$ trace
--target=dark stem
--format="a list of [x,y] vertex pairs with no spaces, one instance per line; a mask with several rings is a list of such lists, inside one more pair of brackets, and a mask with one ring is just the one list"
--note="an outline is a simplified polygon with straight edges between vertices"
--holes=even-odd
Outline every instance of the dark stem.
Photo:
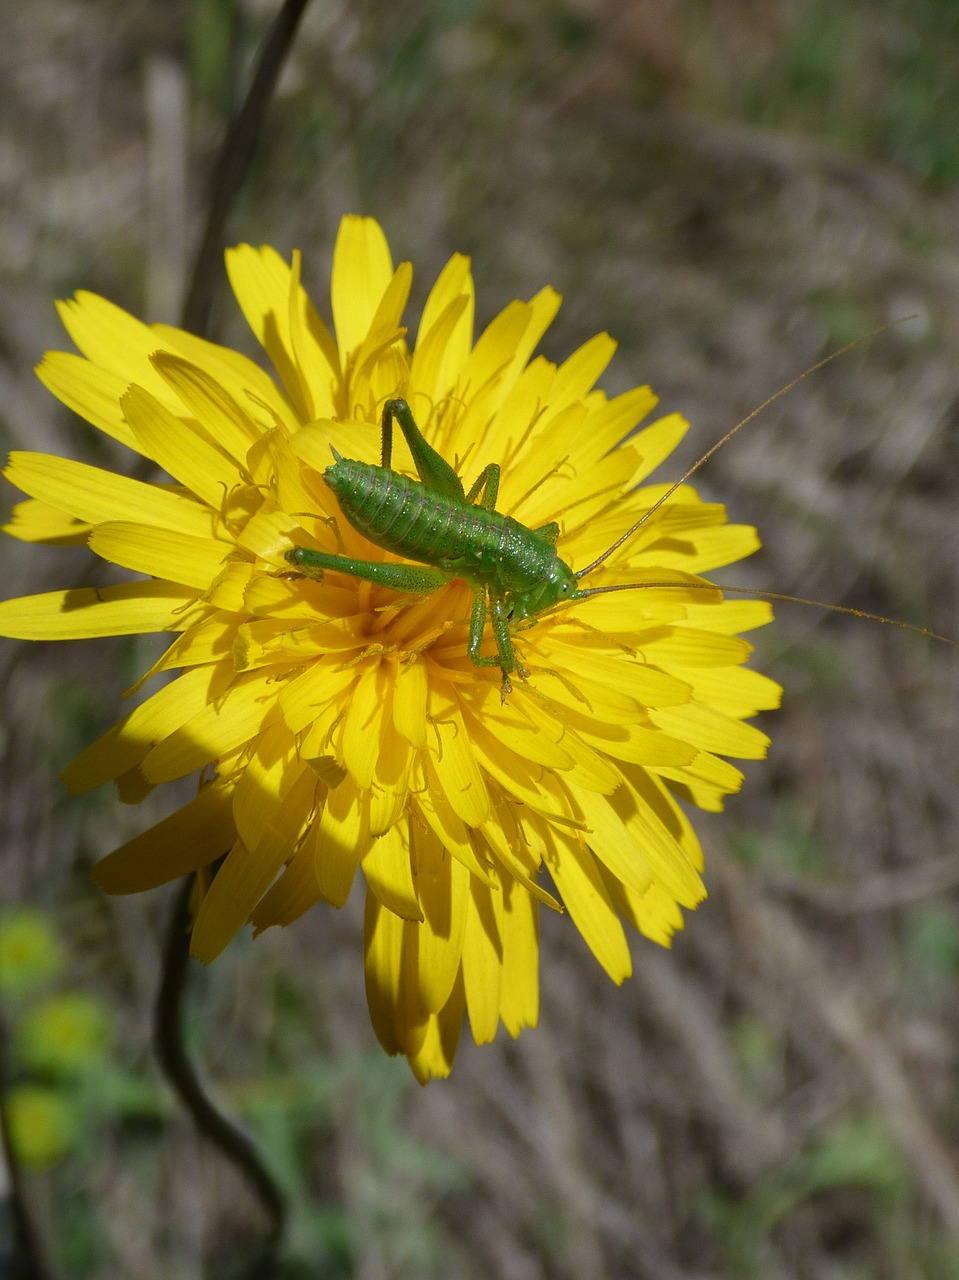
[[[247,1135],[220,1113],[209,1099],[190,1060],[183,1039],[182,1012],[188,962],[189,897],[193,882],[190,876],[176,902],[164,954],[162,980],[155,1013],[155,1044],[161,1068],[170,1084],[193,1117],[199,1131],[244,1172],[271,1219],[265,1257],[251,1260],[248,1277],[271,1274],[275,1247],[282,1235],[286,1213],[285,1200]],[[208,328],[225,227],[253,159],[266,112],[299,23],[310,0],[285,0],[263,44],[246,98],[227,131],[212,177],[208,213],[181,319],[183,327],[203,337]],[[11,1223],[17,1252],[11,1256],[14,1280],[48,1280],[37,1237],[31,1226],[20,1187],[19,1173],[11,1151],[3,1105],[4,1078],[0,1051],[0,1136],[9,1172],[10,1188],[7,1204],[0,1204],[0,1275],[6,1276],[8,1260],[3,1251],[5,1216]],[[146,479],[156,469],[152,460],[142,459],[132,473]],[[17,647],[0,684],[11,678],[22,644]]]
[[214,285],[224,244],[224,232],[228,218],[245,179],[261,134],[265,115],[298,26],[309,0],[285,0],[263,44],[246,98],[228,130],[212,176],[209,209],[182,314],[182,327],[199,335],[206,334],[213,304]]
[[[163,960],[162,979],[156,1007],[154,1034],[157,1055],[163,1073],[195,1121],[198,1130],[244,1173],[270,1219],[267,1255],[272,1255],[283,1233],[287,1208],[282,1193],[260,1158],[250,1138],[214,1106],[203,1087],[184,1043],[183,1009],[189,960],[189,902],[194,880],[191,875],[178,896],[169,925]],[[208,331],[226,224],[249,170],[261,133],[266,113],[299,23],[310,0],[285,0],[261,48],[246,98],[228,129],[212,175],[207,218],[195,261],[181,319],[184,328],[204,337]],[[270,1256],[252,1262],[248,1275],[254,1276],[270,1265]]]
[[158,1060],[164,1075],[193,1118],[198,1130],[243,1172],[270,1218],[268,1241],[271,1250],[281,1239],[285,1223],[286,1205],[281,1192],[260,1158],[250,1137],[215,1107],[203,1087],[185,1044],[183,1010],[189,964],[190,899],[195,877],[188,876],[177,896],[169,922],[162,963],[162,979],[155,1010],[154,1041]]

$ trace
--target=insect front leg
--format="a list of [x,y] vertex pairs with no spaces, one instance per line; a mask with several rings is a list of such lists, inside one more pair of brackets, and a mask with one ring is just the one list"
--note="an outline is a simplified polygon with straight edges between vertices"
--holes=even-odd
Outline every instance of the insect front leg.
[[491,625],[497,649],[497,655],[482,655],[481,648],[486,619],[486,591],[481,589],[474,592],[474,601],[471,616],[468,649],[469,656],[474,665],[481,667],[499,666],[502,673],[502,684],[501,695],[503,703],[513,688],[508,675],[515,670],[524,680],[528,673],[516,660],[509,629],[508,611],[505,603],[500,597],[490,596]]
[[296,546],[286,553],[285,559],[306,576],[320,580],[326,571],[335,571],[407,594],[429,594],[451,581],[451,575],[439,569],[424,566],[367,561]]

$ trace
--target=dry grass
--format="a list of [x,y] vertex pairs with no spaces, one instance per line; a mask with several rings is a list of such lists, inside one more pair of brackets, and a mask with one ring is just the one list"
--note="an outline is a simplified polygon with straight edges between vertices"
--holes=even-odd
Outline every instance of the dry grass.
[[[668,956],[637,940],[634,981],[617,991],[597,971],[566,919],[543,920],[543,1013],[538,1031],[479,1050],[464,1040],[453,1081],[418,1091],[378,1061],[365,1014],[357,913],[316,912],[287,933],[233,948],[196,997],[210,1071],[294,1154],[305,1276],[623,1277],[657,1280],[951,1277],[959,1270],[956,1054],[959,653],[884,627],[784,605],[756,660],[787,688],[784,710],[765,720],[774,748],[721,818],[703,822],[711,896]],[[232,236],[302,249],[315,297],[323,299],[334,227],[343,211],[373,212],[418,272],[419,296],[453,248],[473,254],[482,317],[551,281],[568,299],[546,351],[557,358],[602,327],[622,340],[607,389],[648,381],[693,423],[686,461],[824,352],[886,320],[917,316],[805,382],[726,448],[700,477],[701,488],[761,529],[766,546],[739,581],[855,605],[958,634],[959,196],[947,180],[934,186],[912,153],[864,130],[868,105],[894,97],[887,42],[904,24],[895,2],[845,12],[863,25],[855,77],[828,78],[812,53],[813,90],[782,83],[782,66],[801,57],[815,5],[698,5],[689,0],[545,0],[347,5],[343,0],[310,10]],[[176,314],[232,70],[201,23],[230,6],[41,0],[6,12],[0,67],[0,412],[5,444],[103,460],[107,455],[31,379],[41,351],[61,343],[51,299],[91,287],[153,320]],[[76,980],[111,993],[131,1060],[145,1043],[163,903],[102,901],[83,885],[84,868],[149,819],[105,797],[67,804],[54,776],[81,744],[114,719],[119,694],[145,653],[119,644],[10,653],[5,699],[3,898],[52,910],[74,951]],[[244,1191],[169,1112],[145,1127],[117,1120],[81,1155],[34,1183],[36,1217],[83,1277],[191,1277],[257,1223]],[[7,591],[47,590],[84,571],[80,556],[0,545]],[[956,68],[958,45],[931,2],[905,28],[919,50]],[[267,4],[249,1],[239,13],[241,64]],[[275,1113],[262,1104],[279,1078],[301,1090]],[[246,341],[223,294],[218,336]],[[953,154],[919,114],[941,172]],[[82,1223],[64,1219],[69,1190],[83,1195]]]

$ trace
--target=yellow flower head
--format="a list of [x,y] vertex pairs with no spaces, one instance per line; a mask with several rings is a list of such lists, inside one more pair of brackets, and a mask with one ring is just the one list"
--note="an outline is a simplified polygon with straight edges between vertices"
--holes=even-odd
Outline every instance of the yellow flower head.
[[[683,485],[588,579],[589,585],[659,584],[584,600],[514,625],[513,642],[527,676],[502,703],[500,670],[473,664],[466,650],[473,593],[458,579],[428,595],[407,596],[339,571],[318,580],[294,574],[285,554],[297,546],[368,560],[396,560],[348,525],[323,475],[334,455],[377,464],[383,403],[403,396],[427,440],[470,487],[490,462],[502,466],[497,508],[531,529],[558,522],[558,555],[576,570],[592,562],[667,491],[644,482],[684,435],[686,422],[670,414],[622,442],[657,402],[647,387],[609,399],[594,386],[616,344],[599,334],[559,366],[532,354],[560,304],[552,289],[510,304],[474,342],[470,261],[454,255],[430,292],[414,343],[401,324],[412,268],[393,265],[383,233],[372,219],[345,218],[336,244],[332,280],[333,337],[300,287],[298,255],[289,267],[272,249],[240,246],[226,256],[233,290],[280,381],[239,354],[164,325],[145,326],[101,298],[82,292],[60,312],[80,355],[49,353],[38,370],[47,388],[97,427],[166,471],[174,483],[145,483],[52,456],[15,453],[5,474],[31,498],[16,508],[6,531],[31,541],[85,540],[98,555],[140,576],[120,586],[19,598],[0,605],[0,634],[41,640],[165,631],[177,636],[150,674],[180,672],[72,763],[64,778],[74,792],[115,780],[126,798],[138,799],[155,785],[203,770],[196,799],[103,860],[93,875],[106,892],[132,893],[199,871],[203,889],[193,923],[192,951],[209,962],[248,920],[257,931],[293,920],[320,899],[341,907],[360,867],[366,882],[366,983],[374,1028],[387,1051],[406,1055],[419,1080],[449,1074],[465,1012],[477,1043],[493,1039],[500,1020],[512,1036],[538,1019],[538,906],[563,903],[598,961],[617,983],[632,969],[623,921],[664,945],[703,896],[701,849],[676,796],[716,810],[742,777],[723,757],[761,758],[768,739],[743,719],[778,704],[779,686],[743,665],[751,647],[736,634],[769,621],[767,603],[725,600],[694,576],[755,551],[758,536]],[[394,440],[392,469],[414,475],[408,446]]]

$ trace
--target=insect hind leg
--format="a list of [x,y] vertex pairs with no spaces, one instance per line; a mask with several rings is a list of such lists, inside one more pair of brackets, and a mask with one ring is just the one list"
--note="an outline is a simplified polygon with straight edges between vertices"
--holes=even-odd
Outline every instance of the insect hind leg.
[[425,566],[361,560],[300,547],[294,547],[284,555],[288,562],[306,576],[320,580],[326,571],[338,572],[411,595],[429,594],[447,584],[452,578],[449,574],[439,569]]
[[441,455],[429,445],[418,428],[409,405],[403,398],[388,399],[384,405],[382,419],[382,468],[391,470],[393,421],[398,422],[408,445],[419,477],[424,485],[448,497],[461,501],[464,497],[463,485],[455,471]]
[[472,504],[479,494],[484,493],[480,505],[485,509],[493,512],[496,508],[501,471],[500,464],[490,463],[484,469],[466,496],[465,502]]

